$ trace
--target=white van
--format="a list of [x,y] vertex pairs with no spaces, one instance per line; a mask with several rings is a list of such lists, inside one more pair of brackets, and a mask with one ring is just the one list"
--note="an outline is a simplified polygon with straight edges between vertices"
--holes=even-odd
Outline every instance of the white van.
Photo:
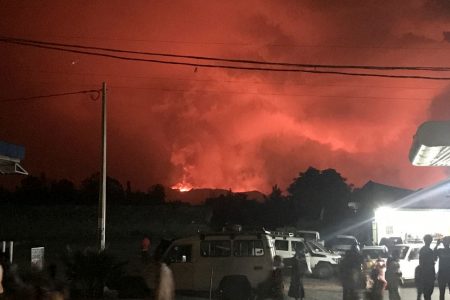
[[[163,254],[162,261],[169,265],[174,277],[175,288],[178,293],[215,293],[230,289],[239,289],[250,295],[255,292],[259,284],[268,279],[272,271],[275,252],[271,236],[262,231],[253,233],[237,232],[224,232],[199,235],[175,240]],[[156,285],[156,277],[159,271],[159,264],[147,264],[144,275],[148,287],[153,290]]]
[[287,234],[288,235],[273,235],[275,242],[275,253],[283,258],[283,260],[288,268],[290,265],[290,261],[294,255],[296,247],[301,247],[305,250],[305,254],[308,266],[314,276],[321,278],[328,278],[332,276],[341,258],[341,256],[327,251],[323,246],[316,241],[305,241],[303,238],[297,237]]

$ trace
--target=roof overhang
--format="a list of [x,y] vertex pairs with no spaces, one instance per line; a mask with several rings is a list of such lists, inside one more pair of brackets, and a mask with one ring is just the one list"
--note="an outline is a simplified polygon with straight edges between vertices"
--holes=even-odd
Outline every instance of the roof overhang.
[[420,125],[413,139],[413,142],[409,154],[409,158],[412,164],[416,166],[450,166],[450,122],[438,121],[429,121]]
[[0,155],[0,174],[4,175],[7,174],[17,174],[28,175],[28,173],[20,164],[20,160]]
[[17,174],[28,175],[28,173],[20,164],[21,160],[23,160],[25,155],[25,150],[23,146],[16,145],[7,143],[0,140],[0,174]]

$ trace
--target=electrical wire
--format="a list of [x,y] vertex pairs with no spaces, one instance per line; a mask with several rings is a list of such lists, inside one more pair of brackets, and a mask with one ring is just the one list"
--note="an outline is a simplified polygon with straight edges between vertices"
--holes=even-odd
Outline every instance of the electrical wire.
[[59,93],[55,94],[40,95],[27,97],[18,98],[0,99],[0,103],[13,102],[23,101],[34,100],[63,96],[73,95],[80,94],[86,94],[95,93],[95,95],[93,98],[94,100],[98,99],[99,96],[101,91],[100,89],[96,89],[94,90],[84,90],[72,92]]
[[409,79],[440,80],[449,81],[450,77],[440,77],[417,75],[394,75],[388,74],[366,73],[356,73],[350,72],[332,71],[301,69],[279,68],[255,67],[251,67],[231,65],[216,65],[212,64],[172,61],[153,59],[148,59],[115,55],[81,50],[68,49],[54,46],[49,46],[38,44],[1,39],[0,42],[10,43],[15,44],[59,51],[103,57],[129,61],[135,61],[157,63],[171,65],[180,65],[194,67],[199,67],[221,69],[256,71],[283,72],[305,73],[316,74],[342,75],[347,76],[370,77],[386,78]]
[[[68,72],[44,70],[40,69],[40,70],[28,68],[16,69],[13,71],[18,72],[50,74],[63,74],[69,76],[75,76],[110,77],[127,78],[140,79],[163,80],[181,81],[192,82],[204,82],[225,83],[238,84],[269,85],[297,86],[318,87],[330,87],[353,88],[376,89],[391,89],[414,90],[438,90],[442,89],[442,86],[436,87],[404,86],[397,86],[393,85],[385,86],[375,85],[335,84],[329,84],[303,83],[279,81],[262,81],[234,80],[222,80],[207,78],[208,79],[185,77],[161,76],[129,75],[108,73],[100,72],[102,73],[82,72]],[[0,65],[0,69],[5,66]]]
[[303,68],[316,68],[339,69],[352,69],[375,70],[398,70],[421,71],[436,71],[440,72],[445,71],[450,71],[450,67],[414,66],[375,66],[353,65],[335,65],[313,64],[290,63],[280,62],[270,62],[251,60],[222,58],[202,56],[186,55],[162,53],[153,52],[137,51],[100,47],[89,46],[76,44],[69,44],[35,40],[0,36],[0,41],[4,42],[42,45],[73,48],[89,50],[96,50],[117,53],[137,54],[141,55],[188,59],[224,62],[262,65],[277,66]]

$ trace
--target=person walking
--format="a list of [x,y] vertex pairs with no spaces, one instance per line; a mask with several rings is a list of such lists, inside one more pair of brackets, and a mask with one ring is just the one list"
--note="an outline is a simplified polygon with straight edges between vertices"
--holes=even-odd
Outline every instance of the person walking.
[[[439,239],[434,249],[435,257],[439,259],[438,283],[440,294],[440,300],[445,300],[445,292],[447,285],[450,290],[450,236],[445,236],[441,242]],[[438,247],[442,241],[443,247],[438,249]]]
[[399,256],[399,252],[394,250],[391,257],[388,258],[387,263],[386,276],[387,286],[389,293],[389,300],[400,300],[401,298],[399,292],[399,287],[401,282],[401,278],[402,274],[400,269]]
[[363,287],[364,283],[364,278],[362,270],[362,266],[364,262],[364,260],[360,252],[358,243],[354,243],[349,251],[345,255],[341,264],[341,277],[343,289],[343,300],[357,300],[361,299],[361,291]]
[[386,265],[384,260],[380,257],[378,257],[373,268],[372,278],[373,282],[373,286],[371,292],[370,299],[373,300],[382,300],[383,298],[383,293],[386,287],[387,283],[385,277],[386,269]]
[[308,269],[305,253],[305,249],[299,246],[297,246],[294,257],[292,258],[292,262],[291,279],[290,286],[288,292],[288,296],[297,300],[301,299],[302,300],[305,298],[305,292],[303,284],[303,279]]
[[421,269],[420,265],[415,268],[415,279],[414,277],[417,293],[417,300],[422,300],[423,290],[422,284]]
[[420,249],[419,254],[419,263],[421,275],[421,286],[424,298],[424,300],[431,300],[431,296],[434,290],[435,276],[435,255],[433,251],[430,247],[433,239],[431,235],[427,234],[423,238],[425,245]]

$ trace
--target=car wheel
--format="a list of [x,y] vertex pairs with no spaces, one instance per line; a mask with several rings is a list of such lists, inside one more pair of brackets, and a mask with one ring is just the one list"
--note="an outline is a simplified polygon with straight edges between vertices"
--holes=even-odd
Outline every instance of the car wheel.
[[330,263],[319,263],[314,270],[314,275],[319,278],[324,279],[330,278],[333,274],[333,269]]

